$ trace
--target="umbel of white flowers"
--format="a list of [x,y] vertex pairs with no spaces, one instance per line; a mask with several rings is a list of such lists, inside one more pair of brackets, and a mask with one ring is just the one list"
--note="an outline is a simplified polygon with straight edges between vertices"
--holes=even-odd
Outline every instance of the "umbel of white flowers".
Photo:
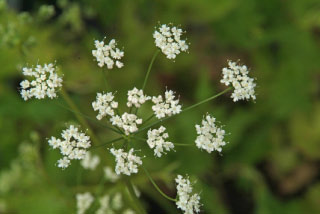
[[196,130],[198,135],[195,141],[196,145],[199,149],[203,149],[207,151],[209,153],[216,150],[216,151],[221,152],[222,151],[222,147],[226,145],[226,143],[224,140],[225,131],[221,128],[217,127],[215,123],[216,119],[208,114],[207,114],[205,118],[202,121],[202,125],[196,125]]
[[63,168],[67,168],[70,164],[70,160],[76,159],[79,160],[83,159],[86,155],[87,149],[91,146],[90,137],[81,132],[77,128],[72,125],[70,125],[70,127],[62,132],[61,137],[62,135],[62,140],[54,137],[51,137],[48,142],[50,146],[54,149],[58,148],[63,156],[63,158],[59,160],[58,161],[58,167]]
[[110,151],[115,157],[116,163],[115,171],[117,175],[124,174],[130,176],[130,175],[138,172],[138,166],[141,165],[142,165],[142,161],[140,157],[135,155],[134,154],[134,149],[132,148],[128,151],[130,152],[126,152],[122,149],[117,149],[111,148]]
[[119,60],[124,56],[124,52],[117,48],[116,47],[116,42],[113,38],[109,43],[110,44],[106,44],[102,41],[95,40],[95,44],[96,50],[92,51],[93,56],[96,57],[97,62],[99,67],[104,67],[102,66],[106,65],[108,69],[113,69],[114,65],[119,68],[123,68],[123,63]]
[[190,214],[199,213],[201,204],[200,203],[200,198],[199,194],[196,193],[192,195],[192,186],[190,181],[187,176],[185,179],[184,177],[180,175],[179,174],[175,180],[177,187],[176,185],[177,191],[177,195],[178,199],[176,203],[177,207],[182,210],[185,214]]
[[165,54],[168,59],[175,59],[178,54],[182,51],[185,52],[188,50],[188,46],[185,40],[182,40],[181,37],[184,32],[180,29],[176,27],[169,25],[163,24],[154,32],[153,36],[155,40],[155,45],[160,48],[163,54]]
[[91,193],[87,192],[86,193],[80,194],[80,193],[76,195],[77,205],[77,214],[84,214],[90,207],[94,200],[94,198]]
[[150,148],[153,149],[154,149],[154,155],[161,158],[162,154],[165,154],[165,151],[169,151],[172,149],[174,149],[174,144],[165,140],[169,137],[168,133],[165,133],[166,128],[162,126],[158,129],[155,129],[151,130],[151,128],[148,132],[148,137],[147,142]]
[[62,78],[57,75],[56,69],[52,63],[49,64],[39,65],[35,67],[28,68],[26,67],[22,68],[24,76],[33,78],[33,80],[24,80],[20,83],[21,89],[20,93],[23,99],[27,100],[33,97],[37,99],[43,99],[47,97],[52,98],[50,99],[57,97],[56,90],[62,86]]
[[243,65],[241,66],[236,64],[238,63],[230,61],[228,63],[229,68],[223,68],[222,73],[223,71],[223,78],[221,82],[228,86],[231,85],[233,86],[234,90],[231,96],[232,97],[234,102],[238,101],[239,100],[249,100],[250,98],[254,100],[256,99],[255,93],[255,89],[256,85],[254,82],[254,79],[249,77],[248,75],[249,71],[247,67],[248,66]]

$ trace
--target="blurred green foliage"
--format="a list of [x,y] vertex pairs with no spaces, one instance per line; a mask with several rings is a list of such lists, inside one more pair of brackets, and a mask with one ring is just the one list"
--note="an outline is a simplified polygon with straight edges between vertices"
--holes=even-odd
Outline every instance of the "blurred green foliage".
[[[170,196],[175,194],[173,179],[176,173],[187,173],[197,182],[196,189],[202,192],[203,213],[240,213],[277,214],[320,213],[320,186],[319,175],[320,147],[320,14],[320,2],[316,0],[296,0],[288,1],[266,0],[185,0],[149,1],[145,0],[45,1],[6,1],[0,0],[0,81],[0,213],[75,213],[75,193],[80,190],[75,181],[78,165],[74,164],[70,169],[62,171],[54,165],[60,154],[48,148],[47,137],[58,135],[68,122],[76,122],[74,114],[60,106],[65,104],[62,99],[24,102],[18,92],[19,83],[22,79],[21,68],[27,65],[56,61],[64,78],[64,85],[83,113],[95,117],[91,105],[97,91],[106,90],[101,72],[91,54],[94,39],[115,38],[125,50],[124,69],[108,71],[109,87],[116,91],[120,103],[124,104],[127,90],[142,84],[148,64],[155,50],[152,33],[158,22],[180,24],[186,31],[190,47],[189,54],[180,54],[174,63],[161,56],[156,59],[147,88],[150,95],[161,94],[166,86],[177,91],[185,107],[225,89],[220,83],[221,71],[228,59],[238,60],[249,66],[257,80],[257,101],[233,103],[227,95],[164,123],[173,142],[193,144],[196,135],[194,127],[206,112],[213,114],[226,127],[229,143],[221,154],[208,154],[191,147],[177,147],[176,152],[159,159],[153,158],[151,151],[143,151],[146,155],[144,162],[161,186]],[[160,207],[159,213],[179,213],[174,205],[164,199],[151,188],[142,172],[132,178],[143,195],[144,204],[150,212],[157,213],[153,207]],[[99,181],[101,174],[101,172],[83,172],[83,187],[94,187]],[[111,139],[114,135],[95,123],[89,121],[102,142]],[[107,149],[96,150],[103,158]],[[112,165],[105,159],[102,165]]]

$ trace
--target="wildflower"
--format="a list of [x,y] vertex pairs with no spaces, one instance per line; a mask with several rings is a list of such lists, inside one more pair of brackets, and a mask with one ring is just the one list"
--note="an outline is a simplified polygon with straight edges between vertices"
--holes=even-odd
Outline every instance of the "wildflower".
[[155,104],[151,107],[154,112],[157,118],[160,119],[166,116],[169,116],[177,114],[181,112],[181,105],[179,105],[179,99],[175,99],[175,96],[173,91],[171,90],[166,90],[165,95],[165,100],[162,99],[164,98],[160,95],[157,97],[153,97],[151,101]]
[[118,210],[122,208],[123,206],[123,202],[121,193],[117,192],[114,196],[111,203],[112,207],[114,210]]
[[163,152],[165,154],[164,150],[169,151],[174,148],[174,144],[165,140],[169,137],[168,133],[165,133],[166,128],[162,126],[158,129],[149,130],[148,133],[148,137],[147,142],[150,148],[153,149],[154,147],[154,155],[158,157],[161,157]]
[[34,79],[30,81],[26,79],[27,80],[23,80],[20,84],[21,88],[21,92],[20,92],[22,97],[25,101],[33,97],[37,99],[43,99],[47,97],[51,98],[52,99],[56,97],[57,96],[56,92],[58,88],[62,86],[62,78],[57,75],[56,70],[56,69],[52,63],[48,64],[40,65],[38,65],[34,68],[35,67],[29,68],[25,67],[21,70],[23,70],[23,75],[28,76],[34,78]]
[[248,74],[249,73],[248,68],[244,65],[241,66],[236,64],[236,62],[229,61],[228,64],[229,68],[223,68],[222,73],[223,71],[223,78],[220,83],[224,83],[227,86],[232,85],[234,89],[234,91],[231,96],[232,97],[234,102],[238,101],[239,100],[249,100],[251,97],[254,101],[256,99],[255,92],[255,88],[256,84],[254,83],[254,79],[249,77]]
[[138,129],[137,125],[142,124],[142,119],[138,118],[135,114],[130,114],[126,112],[124,113],[123,113],[121,117],[117,115],[112,117],[110,120],[111,124],[116,126],[124,130],[125,134],[128,135],[137,131],[138,131]]
[[182,210],[185,214],[190,214],[199,213],[201,204],[200,203],[200,198],[199,194],[196,193],[192,195],[192,186],[188,178],[182,178],[184,177],[180,175],[179,174],[175,180],[177,184],[177,194],[178,200],[176,203],[177,207]]
[[104,41],[101,41],[95,40],[95,44],[96,50],[93,50],[92,53],[94,57],[96,57],[97,62],[98,60],[98,66],[100,67],[104,67],[102,66],[106,65],[108,69],[112,69],[114,66],[114,65],[119,68],[123,67],[123,63],[119,60],[124,56],[124,52],[117,48],[116,47],[116,42],[113,38],[109,43],[110,44],[105,44]]
[[150,98],[152,97],[144,95],[143,90],[138,90],[137,88],[131,89],[133,90],[128,91],[128,99],[127,106],[129,107],[134,106],[138,108],[144,103],[148,100],[152,99]]
[[90,194],[92,193],[87,192],[82,194],[78,194],[76,195],[77,203],[77,214],[84,214],[89,208],[93,202],[94,201],[94,197]]
[[127,209],[122,213],[125,214],[135,214],[135,212],[131,209]]
[[188,50],[188,46],[186,42],[186,41],[181,39],[181,36],[184,32],[180,29],[176,27],[166,26],[168,25],[163,24],[159,29],[154,31],[153,37],[155,40],[155,45],[160,48],[163,53],[165,54],[168,59],[175,59],[178,54],[182,51],[185,52]]
[[99,156],[95,155],[93,155],[88,151],[85,156],[84,159],[82,159],[81,163],[82,167],[86,169],[95,170],[97,166],[100,162],[100,160]]
[[138,166],[142,164],[141,158],[133,154],[134,153],[134,149],[132,148],[128,151],[130,152],[126,152],[122,149],[115,149],[113,148],[109,150],[115,156],[116,164],[115,171],[117,175],[124,174],[130,176],[131,174],[139,172],[138,171]]
[[79,160],[83,159],[86,155],[86,149],[87,149],[91,146],[90,137],[81,132],[77,128],[72,125],[68,128],[69,129],[64,130],[61,135],[63,140],[53,137],[48,141],[49,145],[54,148],[54,149],[59,148],[61,153],[64,157],[62,159],[58,160],[58,167],[63,169],[68,167],[70,164],[70,160],[76,159]]
[[108,213],[112,214],[114,212],[110,209],[109,204],[110,200],[110,196],[108,195],[106,195],[104,196],[99,199],[100,205],[99,209],[96,212],[96,214],[103,214],[107,213],[110,214]]
[[110,116],[114,116],[114,108],[115,110],[118,106],[118,102],[114,101],[114,95],[110,92],[106,93],[97,93],[96,100],[97,101],[92,102],[92,106],[94,110],[99,112],[97,116],[96,116],[98,120],[100,120],[107,115]]
[[112,171],[114,170],[111,169],[111,167],[104,167],[104,173],[106,180],[108,180],[114,183],[115,182],[121,177]]
[[210,116],[211,115],[207,115],[202,121],[202,126],[198,125],[195,126],[198,135],[195,141],[197,147],[205,150],[209,153],[210,153],[215,150],[219,152],[223,151],[222,150],[222,146],[226,146],[226,142],[224,140],[225,131],[222,129],[216,126],[215,122],[216,120],[215,118]]

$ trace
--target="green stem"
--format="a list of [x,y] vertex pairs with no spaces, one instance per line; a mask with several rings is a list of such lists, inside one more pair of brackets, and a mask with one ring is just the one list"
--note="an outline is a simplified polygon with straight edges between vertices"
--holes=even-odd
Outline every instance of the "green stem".
[[151,69],[155,60],[157,56],[160,52],[160,50],[157,50],[154,54],[148,68],[148,70],[143,83],[142,90],[144,90],[148,79],[151,71]]
[[153,114],[145,120],[142,124],[143,125],[147,123],[149,121],[154,117],[154,114]]
[[178,200],[173,198],[172,198],[167,195],[163,192],[162,191],[155,182],[152,178],[151,176],[145,167],[142,166],[146,174],[150,181],[156,189],[162,196],[171,201],[175,202]]
[[119,137],[119,138],[114,139],[102,144],[89,148],[89,150],[94,149],[107,145],[118,141],[124,139],[123,137]]
[[144,208],[141,204],[138,197],[137,197],[135,192],[134,189],[132,182],[126,178],[125,180],[126,186],[131,197],[133,201],[136,206],[136,210],[137,210],[139,214],[147,214],[147,213]]
[[186,144],[174,143],[175,146],[194,146],[191,144]]
[[110,130],[119,134],[123,134],[117,130],[102,123],[98,122],[99,121],[87,115],[80,112],[75,111],[70,108],[67,107],[63,105],[58,103],[59,104],[55,104],[75,114],[78,114],[87,119],[98,124],[99,125]]
[[[184,109],[179,113],[181,113],[185,112],[194,108],[204,103],[212,100],[226,93],[227,92],[233,88],[230,87],[221,92],[204,100],[199,102]],[[141,128],[136,132],[134,133],[136,134],[155,125],[168,119],[174,116],[176,116],[177,115],[173,115],[166,117],[160,120],[154,122],[147,126]]]
[[[97,138],[93,132],[85,119],[78,114],[75,114],[75,115],[77,119],[80,123],[83,126],[87,129],[88,133],[91,137],[92,141],[97,144],[100,144],[100,142]],[[62,96],[67,103],[73,111],[78,112],[80,112],[78,108],[69,96],[66,91],[62,88],[61,91],[60,90]]]

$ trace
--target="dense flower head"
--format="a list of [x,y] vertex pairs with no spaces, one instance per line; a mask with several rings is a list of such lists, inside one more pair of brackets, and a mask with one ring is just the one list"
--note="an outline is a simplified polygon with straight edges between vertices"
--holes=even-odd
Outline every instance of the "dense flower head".
[[96,50],[92,50],[92,53],[94,57],[96,57],[97,62],[99,67],[104,67],[102,66],[106,65],[108,69],[112,69],[115,66],[119,68],[123,67],[123,63],[119,60],[124,56],[124,52],[119,49],[116,47],[117,43],[113,38],[112,40],[110,40],[109,44],[105,44],[105,43],[106,42],[102,41],[95,40],[95,44]]
[[33,80],[24,80],[20,83],[21,89],[20,93],[23,99],[27,100],[33,97],[37,99],[43,99],[47,97],[52,99],[58,96],[56,93],[58,88],[62,87],[62,78],[58,76],[56,72],[56,68],[51,62],[50,64],[38,65],[35,67],[28,68],[26,67],[23,68],[23,75],[33,78]]
[[148,100],[152,99],[150,98],[152,97],[144,95],[143,90],[135,88],[132,88],[134,89],[128,91],[128,99],[127,106],[130,107],[134,106],[138,108],[144,103]]
[[114,172],[111,167],[107,166],[108,167],[104,167],[104,171],[105,179],[109,181],[114,183],[115,182],[118,180],[119,180],[120,176],[115,173]]
[[246,65],[239,65],[235,62],[229,61],[228,64],[229,68],[223,68],[222,73],[223,71],[223,78],[221,82],[228,86],[231,85],[233,86],[234,90],[231,96],[232,97],[234,102],[235,102],[239,100],[249,100],[250,98],[254,100],[256,99],[255,92],[255,88],[256,84],[254,83],[254,79],[249,77],[248,75],[249,71]]
[[137,131],[138,131],[138,129],[137,125],[142,124],[142,119],[138,118],[135,114],[131,114],[126,112],[122,114],[121,117],[119,115],[113,116],[110,120],[111,124],[116,126],[124,130],[125,134],[128,135]]
[[175,95],[173,91],[171,90],[166,90],[165,95],[165,100],[161,95],[152,98],[152,102],[155,104],[152,107],[152,111],[153,109],[154,113],[158,119],[164,118],[164,117],[173,115],[177,114],[181,112],[181,105],[179,105],[179,99],[175,99]]
[[80,131],[75,127],[71,124],[70,127],[62,132],[61,137],[62,135],[62,139],[51,137],[48,142],[50,146],[54,149],[60,149],[60,151],[63,156],[64,157],[59,160],[58,161],[58,167],[63,168],[67,168],[70,164],[70,160],[71,160],[75,159],[80,160],[86,157],[87,149],[91,146],[90,137],[86,135]]
[[101,214],[110,213],[112,214],[113,212],[114,211],[110,210],[110,204],[109,206],[110,200],[110,196],[108,195],[104,195],[103,197],[99,198],[100,207],[99,208],[96,212],[96,214]]
[[91,193],[87,192],[82,194],[78,194],[76,195],[77,205],[77,214],[84,214],[90,207],[94,200],[94,198]]
[[134,154],[134,149],[132,148],[128,151],[130,152],[126,152],[122,149],[115,149],[113,148],[109,151],[115,156],[116,164],[115,171],[117,175],[124,174],[130,176],[130,175],[138,172],[138,166],[142,164],[142,161],[140,157],[135,155]]
[[186,42],[186,41],[181,39],[181,36],[184,32],[180,29],[170,24],[169,25],[163,24],[158,29],[157,28],[153,34],[153,38],[155,39],[155,45],[160,48],[163,53],[165,54],[168,59],[175,59],[178,54],[182,51],[185,52],[188,50],[188,46]]
[[154,149],[154,155],[161,158],[162,154],[165,154],[165,150],[168,151],[175,148],[172,142],[167,141],[165,140],[169,137],[168,133],[165,132],[166,128],[162,126],[158,129],[155,129],[151,130],[151,128],[148,132],[148,137],[147,142],[150,148],[153,149]]
[[85,157],[81,160],[81,164],[84,169],[86,169],[95,170],[99,163],[100,163],[100,159],[98,155],[92,155],[91,152],[87,151]]
[[199,194],[196,193],[192,195],[192,185],[188,177],[184,178],[184,177],[180,175],[179,174],[175,180],[177,185],[176,187],[177,189],[177,194],[178,200],[176,203],[177,207],[182,210],[185,214],[190,214],[199,213],[201,204],[200,203],[200,198]]
[[220,152],[222,151],[222,147],[226,145],[226,142],[224,141],[225,131],[219,127],[217,127],[215,123],[216,119],[210,115],[206,115],[206,117],[202,120],[202,124],[200,125],[196,125],[196,130],[198,135],[195,141],[197,147],[205,150],[209,153],[216,150],[216,151]]
[[118,106],[118,102],[114,101],[114,95],[110,92],[106,93],[97,93],[96,99],[93,103],[92,101],[92,106],[94,110],[99,112],[97,116],[96,116],[98,120],[100,120],[104,117],[108,115],[109,116],[114,116],[114,108],[115,110]]

